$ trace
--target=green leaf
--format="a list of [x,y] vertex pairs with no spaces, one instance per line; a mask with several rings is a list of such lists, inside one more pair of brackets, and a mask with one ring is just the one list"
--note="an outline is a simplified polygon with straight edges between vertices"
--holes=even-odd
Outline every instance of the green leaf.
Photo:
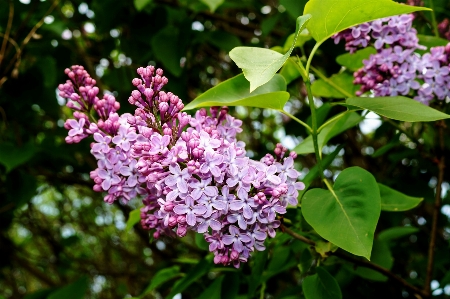
[[179,266],[174,266],[172,267],[163,269],[157,272],[152,278],[149,285],[148,286],[139,297],[140,298],[144,297],[144,296],[157,288],[166,282],[181,275]]
[[197,298],[198,299],[206,299],[217,298],[221,298],[222,283],[224,279],[225,276],[220,276],[213,281]]
[[409,98],[401,96],[396,96],[394,97],[376,97],[372,98],[366,97],[359,97],[349,98],[346,100],[346,104],[369,110],[386,117],[397,120],[411,122],[428,121],[432,121],[450,118],[450,115],[444,113],[422,104],[419,102]]
[[238,67],[242,69],[246,79],[250,82],[250,91],[254,90],[258,87],[268,82],[283,65],[290,56],[295,46],[297,37],[311,17],[309,14],[304,16],[300,16],[297,20],[296,36],[288,52],[284,55],[268,49],[252,47],[238,47],[233,49],[229,54],[231,59],[236,63]]
[[180,60],[182,56],[180,53],[179,40],[179,28],[172,26],[167,26],[154,35],[151,41],[151,45],[155,55],[162,63],[167,70],[177,77],[181,75],[182,71],[180,64]]
[[375,1],[371,0],[310,0],[305,7],[304,14],[310,14],[312,17],[307,27],[316,41],[320,44],[333,35],[343,30],[359,24],[386,17],[396,15],[409,13],[424,10],[430,10],[427,8],[415,6],[410,6],[398,3],[391,0],[379,0]]
[[260,285],[261,281],[262,274],[264,270],[267,260],[267,251],[260,251],[262,252],[257,252],[253,257],[254,263],[253,261],[252,273],[249,280],[248,297],[252,298],[258,286]]
[[330,252],[335,252],[338,248],[337,246],[330,242],[326,242],[320,240],[316,242],[315,248],[316,252],[320,254],[322,258],[324,258],[328,257]]
[[48,299],[62,299],[60,298],[69,299],[81,299],[85,298],[87,292],[89,287],[89,281],[87,277],[83,276],[83,277],[76,281],[51,293],[47,298]]
[[[374,240],[373,248],[372,250],[371,261],[376,264],[390,270],[393,264],[393,258],[390,250],[388,246],[385,242],[378,240]],[[366,279],[383,282],[387,281],[389,278],[376,271],[367,268],[361,267],[355,268],[353,264],[346,266],[348,270]]]
[[134,5],[137,11],[142,11],[146,6],[152,2],[152,0],[134,0]]
[[406,211],[414,208],[420,204],[423,200],[423,198],[414,197],[408,196],[402,193],[384,185],[379,183],[378,185],[380,190],[381,202],[381,209],[384,211],[391,211],[395,212],[402,211]]
[[176,282],[168,296],[165,298],[170,299],[171,299],[177,294],[182,292],[198,279],[204,275],[211,269],[212,265],[211,261],[210,261],[205,258],[204,258],[196,264],[194,268],[191,269],[186,275],[186,276]]
[[351,167],[342,171],[337,178],[332,191],[320,189],[313,189],[308,191],[304,196],[302,202],[302,212],[305,219],[316,231],[319,235],[343,249],[356,255],[370,258],[375,229],[377,224],[381,209],[381,201],[378,186],[375,179],[370,173],[363,169],[358,167]]
[[228,52],[232,50],[233,48],[241,46],[241,42],[239,38],[232,34],[228,32],[217,30],[219,31],[214,31],[210,33],[207,37],[208,41],[213,45]]
[[[363,118],[358,113],[354,112],[350,112],[344,116],[332,122],[326,126],[321,131],[318,136],[318,145],[320,149],[327,144],[328,141],[335,136],[358,124]],[[304,154],[313,153],[314,151],[313,141],[311,136],[309,136],[303,140],[303,142],[296,146],[293,150],[298,154]]]
[[311,267],[313,262],[313,258],[309,249],[310,248],[305,248],[301,253],[299,262],[298,267],[302,275],[304,275],[309,271]]
[[265,282],[270,278],[297,265],[297,262],[294,257],[289,247],[278,247],[274,250],[266,270],[263,274],[261,278],[261,282]]
[[195,236],[195,243],[197,246],[199,248],[203,250],[208,250],[209,244],[205,239],[203,234],[196,233]]
[[262,35],[265,36],[270,33],[278,22],[282,15],[280,14],[276,14],[264,19],[261,23],[261,27]]
[[200,0],[200,1],[208,6],[212,14],[214,12],[220,5],[224,3],[224,0]]
[[302,285],[304,294],[306,299],[342,299],[342,294],[340,288],[337,282],[325,269],[321,267],[317,267],[316,270],[317,273],[311,276],[305,278]]
[[382,231],[377,235],[377,239],[381,241],[385,241],[386,242],[395,239],[403,237],[408,236],[419,231],[419,229],[415,227],[407,226],[403,226],[405,227],[393,227]]
[[307,29],[303,29],[297,36],[296,33],[291,33],[293,34],[289,35],[284,44],[283,51],[284,52],[288,52],[293,44],[295,49],[295,47],[301,47],[308,41],[312,39],[312,38]]
[[128,231],[132,228],[139,222],[141,218],[140,217],[140,208],[134,210],[129,213],[129,217],[126,224],[126,231]]
[[3,164],[6,168],[6,172],[9,172],[20,165],[25,163],[33,157],[35,153],[35,148],[34,143],[30,142],[21,147],[14,146],[13,144],[5,142],[0,144],[0,164]]
[[[299,197],[298,195],[299,203],[301,198],[302,198],[304,193],[306,193],[310,185],[314,180],[320,176],[319,169],[318,165],[315,165],[306,175],[302,180],[302,181],[305,185],[305,189],[300,191],[299,192]],[[322,168],[325,169],[330,165],[341,150],[344,146],[345,145],[339,145],[333,152],[322,159]]]
[[311,87],[311,90],[314,96],[320,97],[333,98],[339,99],[342,98],[348,97],[333,86],[333,85],[337,86],[345,91],[350,94],[355,95],[355,91],[359,90],[359,85],[353,84],[354,77],[350,74],[346,72],[344,72],[337,74],[333,75],[329,78],[327,80],[321,79],[314,81]]
[[300,77],[301,77],[301,72],[300,74],[299,68],[296,64],[296,58],[292,57],[290,57],[285,63],[281,69],[279,73],[279,74],[283,76],[286,82],[286,84],[290,84],[293,81]]
[[422,45],[426,46],[428,48],[427,50],[429,51],[431,47],[444,46],[445,46],[450,42],[446,39],[440,38],[441,37],[422,35],[418,34],[417,36],[419,39],[419,44]]
[[307,2],[307,0],[280,0],[279,3],[285,7],[287,13],[295,19],[302,14],[304,7]]
[[336,62],[341,65],[352,71],[356,71],[364,66],[363,61],[363,60],[368,59],[369,59],[370,55],[375,54],[377,53],[376,49],[372,47],[369,47],[359,50],[352,54],[348,53],[340,55],[336,58]]
[[184,111],[196,108],[215,106],[246,106],[264,108],[269,108],[282,110],[289,97],[289,93],[285,92],[286,88],[286,83],[283,77],[277,74],[268,82],[250,93],[249,90],[249,83],[245,78],[243,74],[241,74],[219,84],[203,93],[183,108]]

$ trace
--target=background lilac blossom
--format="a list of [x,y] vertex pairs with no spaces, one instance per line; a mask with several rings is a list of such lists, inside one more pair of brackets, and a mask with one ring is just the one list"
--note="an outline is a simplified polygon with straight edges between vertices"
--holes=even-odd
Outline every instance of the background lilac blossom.
[[[140,77],[133,79],[132,83],[136,88],[128,99],[129,103],[137,107],[134,114],[116,114],[120,106],[112,95],[106,94],[101,100],[97,97],[99,90],[95,82],[80,65],[65,70],[70,80],[58,86],[61,96],[68,99],[67,106],[75,110],[73,119],[66,120],[65,127],[69,131],[66,143],[76,143],[89,136],[93,137],[95,142],[91,143],[91,153],[97,160],[97,167],[90,175],[95,184],[93,189],[98,192],[106,192],[105,201],[111,203],[117,200],[128,201],[137,196],[142,196],[144,205],[141,211],[141,223],[144,228],[154,231],[153,235],[156,239],[161,235],[184,237],[189,229],[204,234],[210,250],[215,255],[214,262],[226,265],[232,264],[236,267],[247,260],[254,250],[264,250],[264,239],[275,236],[275,229],[281,224],[276,218],[277,214],[284,214],[288,204],[297,205],[298,190],[304,189],[304,184],[297,181],[300,173],[294,169],[295,152],[285,156],[288,150],[278,143],[273,155],[268,154],[259,162],[246,157],[245,144],[235,138],[240,131],[242,122],[229,115],[227,108],[212,107],[209,115],[205,109],[201,109],[192,117],[181,111],[185,106],[175,94],[161,90],[168,81],[161,70],[150,66],[136,70]],[[99,118],[91,116],[95,113]]]
[[450,91],[449,61],[450,45],[431,48],[429,52],[421,56],[415,51],[427,49],[419,44],[416,29],[412,28],[414,14],[403,15],[385,18],[362,24],[343,31],[333,36],[335,43],[339,43],[340,40],[346,40],[345,49],[351,53],[359,49],[373,45],[377,53],[370,56],[368,60],[363,60],[364,67],[354,73],[354,83],[362,85],[357,95],[370,91],[376,96],[388,96],[407,95],[424,104],[428,105],[433,99],[446,100]]

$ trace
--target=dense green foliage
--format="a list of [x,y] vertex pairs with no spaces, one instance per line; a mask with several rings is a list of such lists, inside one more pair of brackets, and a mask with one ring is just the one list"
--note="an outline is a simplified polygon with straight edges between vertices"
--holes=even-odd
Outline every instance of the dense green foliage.
[[[415,22],[423,45],[445,45],[447,41],[433,36],[433,23],[450,16],[447,1],[425,1],[424,6],[434,7],[433,14],[422,7],[412,7],[390,1],[344,0],[337,4],[332,0],[226,1],[201,0],[67,1],[11,1],[0,3],[0,84],[0,298],[171,298],[181,293],[183,298],[311,298],[450,297],[450,172],[447,166],[450,149],[448,120],[450,109],[445,102],[434,103],[428,107],[405,97],[356,98],[352,74],[374,50],[369,48],[352,56],[328,39],[333,34],[354,25],[382,17],[417,11]],[[251,260],[239,269],[214,265],[206,243],[201,235],[190,233],[182,239],[163,238],[156,241],[138,224],[140,202],[136,199],[128,205],[103,203],[101,194],[93,192],[89,173],[97,164],[89,152],[89,141],[68,145],[63,141],[67,133],[62,124],[72,114],[57,95],[56,85],[65,81],[64,69],[74,64],[84,65],[102,89],[114,92],[124,111],[132,111],[127,102],[137,67],[152,64],[165,69],[169,82],[167,88],[188,103],[185,110],[216,105],[231,106],[230,113],[244,121],[244,132],[238,137],[247,143],[249,154],[258,159],[274,149],[280,140],[299,154],[296,165],[308,190],[301,192],[299,208],[289,208],[276,238],[266,241],[267,251],[253,253]],[[368,109],[380,115],[377,126],[367,131]],[[428,266],[430,242],[435,253],[433,269]],[[311,86],[309,71],[318,78]]]

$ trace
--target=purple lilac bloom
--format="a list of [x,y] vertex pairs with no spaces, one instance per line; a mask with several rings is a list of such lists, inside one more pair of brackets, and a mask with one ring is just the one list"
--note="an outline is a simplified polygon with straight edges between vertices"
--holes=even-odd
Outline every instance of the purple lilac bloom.
[[[431,48],[429,52],[422,56],[414,51],[419,50],[425,50],[426,48],[418,44],[417,32],[412,26],[414,15],[408,14],[381,19],[356,26],[339,33],[333,37],[337,43],[343,38],[346,42],[346,50],[352,53],[358,49],[372,45],[378,52],[370,56],[368,60],[363,60],[364,67],[354,73],[354,83],[362,85],[356,95],[361,95],[370,91],[375,96],[395,96],[400,95],[409,96],[426,105],[435,99],[440,100],[448,100],[450,93],[450,70],[449,65],[450,45]],[[448,22],[439,26],[443,31]]]
[[[265,250],[264,242],[267,237],[275,238],[275,230],[280,224],[276,218],[278,214],[285,214],[287,204],[297,205],[298,190],[304,190],[304,184],[297,181],[300,173],[294,169],[295,152],[285,157],[288,150],[278,143],[273,155],[267,154],[260,162],[246,158],[245,143],[236,139],[236,134],[240,133],[242,122],[229,115],[226,107],[211,107],[209,115],[206,109],[201,109],[192,117],[181,111],[185,106],[175,94],[161,90],[168,81],[161,70],[150,66],[136,70],[140,77],[131,80],[135,88],[128,99],[129,103],[136,106],[134,114],[118,114],[119,104],[112,95],[105,94],[102,99],[97,98],[99,91],[95,82],[80,65],[65,70],[70,79],[59,87],[60,95],[68,99],[67,105],[74,110],[74,119],[67,120],[65,126],[68,131],[67,143],[77,142],[92,135],[91,153],[97,160],[97,168],[90,173],[96,192],[106,192],[104,200],[109,203],[119,200],[126,202],[141,195],[144,206],[141,210],[141,223],[144,228],[152,231],[155,238],[165,235],[175,237],[184,237],[189,230],[203,234],[216,263],[238,267],[250,257],[251,252]],[[434,75],[437,71],[442,75],[445,71],[429,68]]]

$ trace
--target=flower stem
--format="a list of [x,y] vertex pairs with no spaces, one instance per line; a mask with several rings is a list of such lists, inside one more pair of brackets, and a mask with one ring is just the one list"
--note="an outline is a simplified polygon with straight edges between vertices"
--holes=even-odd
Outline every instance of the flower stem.
[[309,133],[312,133],[312,128],[307,124],[299,119],[293,115],[283,110],[277,110],[281,113],[289,117],[297,122],[306,128]]
[[309,104],[311,110],[312,124],[312,130],[311,134],[313,141],[314,149],[318,167],[321,178],[324,179],[323,168],[321,162],[321,157],[320,150],[318,144],[318,130],[317,119],[316,108],[314,102],[311,89],[311,82],[309,78],[308,77],[305,83],[307,91]]

